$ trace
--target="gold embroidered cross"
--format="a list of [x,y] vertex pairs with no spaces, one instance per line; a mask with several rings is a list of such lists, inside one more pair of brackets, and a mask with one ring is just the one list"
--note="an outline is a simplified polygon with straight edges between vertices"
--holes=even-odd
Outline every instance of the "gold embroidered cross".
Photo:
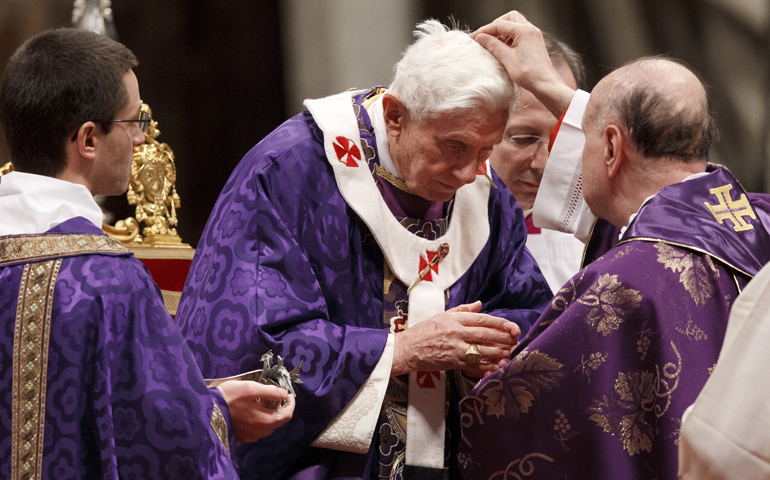
[[707,202],[703,202],[721,225],[725,219],[731,220],[734,226],[734,231],[742,231],[754,229],[753,225],[749,224],[744,221],[743,217],[748,216],[752,219],[756,219],[756,216],[745,194],[741,194],[740,200],[733,201],[729,193],[732,188],[730,184],[720,187],[710,189],[710,193],[718,198],[720,204],[716,205],[712,205]]

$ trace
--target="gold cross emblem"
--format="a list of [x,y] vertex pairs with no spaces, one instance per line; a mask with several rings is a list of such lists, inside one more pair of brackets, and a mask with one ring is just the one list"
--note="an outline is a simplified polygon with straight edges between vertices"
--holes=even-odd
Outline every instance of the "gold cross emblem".
[[729,193],[732,187],[730,184],[720,187],[710,189],[710,193],[716,196],[719,201],[718,205],[712,205],[707,202],[703,202],[721,225],[725,219],[729,219],[733,224],[735,231],[742,231],[754,229],[753,225],[749,224],[744,221],[743,217],[747,216],[753,219],[757,218],[745,194],[741,194],[740,200],[733,201]]

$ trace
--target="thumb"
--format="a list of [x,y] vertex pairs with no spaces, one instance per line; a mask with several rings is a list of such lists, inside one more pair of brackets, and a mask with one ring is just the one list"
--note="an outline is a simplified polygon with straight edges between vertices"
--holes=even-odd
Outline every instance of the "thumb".
[[495,43],[500,41],[494,36],[485,33],[479,32],[474,32],[471,36],[474,40],[486,49],[491,51]]

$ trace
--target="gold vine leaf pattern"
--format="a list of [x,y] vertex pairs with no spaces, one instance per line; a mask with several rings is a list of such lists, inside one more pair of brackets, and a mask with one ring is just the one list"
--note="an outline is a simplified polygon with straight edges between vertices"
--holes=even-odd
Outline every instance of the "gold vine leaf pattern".
[[689,340],[696,341],[708,339],[708,335],[693,322],[692,318],[688,318],[686,325],[684,322],[679,322],[675,327],[676,331],[686,336]]
[[596,280],[586,293],[579,298],[576,302],[590,307],[586,317],[586,322],[589,327],[606,336],[617,329],[620,325],[632,312],[638,308],[643,297],[638,290],[623,287],[617,275],[604,274]]
[[645,410],[654,403],[655,399],[653,386],[654,374],[646,371],[627,373],[619,372],[614,388],[614,392],[609,395],[603,395],[600,400],[594,400],[592,404],[588,409],[589,419],[595,422],[604,432],[619,436],[624,449],[632,456],[643,451],[650,452],[655,435],[654,426],[650,424],[645,415]]
[[581,355],[581,362],[576,367],[574,371],[576,372],[580,372],[587,377],[588,383],[591,383],[591,372],[597,370],[608,358],[610,354],[598,352],[594,352],[589,355],[587,360],[585,354]]
[[658,431],[657,422],[669,409],[672,395],[678,387],[681,370],[681,356],[673,341],[671,346],[678,363],[667,362],[661,370],[657,364],[654,373],[646,370],[642,371],[619,372],[615,383],[613,392],[593,401],[591,406],[586,409],[590,419],[605,432],[618,437],[621,443],[630,456],[646,451],[650,453]]
[[[535,471],[535,466],[531,459],[537,458],[551,463],[555,462],[555,459],[540,453],[533,452],[511,462],[507,466],[504,470],[496,472],[489,477],[488,480],[508,480],[510,479],[521,480],[525,477],[530,477]],[[513,471],[514,467],[516,467],[517,471]]]
[[567,309],[571,305],[572,305],[577,298],[577,288],[582,282],[585,273],[585,269],[580,271],[580,277],[576,279],[574,277],[569,279],[567,283],[559,290],[552,300],[551,305],[552,310],[556,312],[561,312]]
[[680,273],[679,281],[692,298],[696,305],[702,305],[712,298],[714,291],[714,287],[711,281],[709,271],[719,278],[719,273],[710,256],[706,255],[702,258],[690,252],[662,243],[655,243],[655,247],[658,251],[658,262],[664,265],[664,268],[669,269],[675,273]]
[[502,416],[518,418],[523,414],[527,413],[535,400],[540,397],[543,392],[549,392],[558,387],[560,380],[567,374],[561,371],[564,365],[546,354],[536,350],[529,353],[523,352],[516,357],[506,368],[500,380],[496,380],[491,386],[482,392],[486,409],[486,416],[493,415],[498,418]]

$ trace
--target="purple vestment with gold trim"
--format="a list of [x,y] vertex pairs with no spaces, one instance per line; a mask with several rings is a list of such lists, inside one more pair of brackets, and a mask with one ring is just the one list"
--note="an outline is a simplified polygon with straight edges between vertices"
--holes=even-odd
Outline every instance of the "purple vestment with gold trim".
[[[0,477],[7,479],[25,478],[62,479],[195,479],[238,479],[228,450],[235,447],[228,407],[217,389],[207,389],[193,355],[164,306],[160,291],[141,262],[84,218],[76,216],[43,234],[0,237],[0,391]],[[30,259],[30,252],[41,253]]]
[[744,285],[770,258],[770,241],[767,196],[749,196],[725,168],[712,168],[708,175],[664,188],[642,207],[619,241],[605,238],[599,245],[613,245],[609,250],[596,247],[598,257],[560,289],[505,368],[482,380],[461,403],[463,434],[458,458],[466,479],[542,478],[565,479],[676,479],[679,430],[683,411],[692,404],[715,366],[723,341],[730,308]]
[[[346,478],[376,477],[380,434],[377,430],[368,456],[309,447],[358,392],[373,371],[385,347],[391,317],[397,322],[407,313],[397,292],[402,288],[386,279],[383,253],[364,223],[344,201],[324,151],[323,134],[307,111],[287,121],[246,154],[223,189],[198,246],[176,317],[206,377],[225,377],[260,367],[259,357],[269,349],[283,357],[289,369],[303,361],[299,375],[304,384],[297,387],[297,405],[293,419],[257,444],[237,447],[242,477],[285,478],[300,471],[299,478],[325,478],[345,471]],[[498,176],[492,174],[498,188],[492,188],[488,202],[491,233],[485,246],[467,273],[447,291],[447,308],[481,299],[483,312],[513,320],[526,332],[552,296],[525,244],[526,232],[521,210]],[[388,205],[404,227],[427,238],[440,234],[451,219],[451,205],[410,205],[403,192],[379,184],[384,179],[374,177]],[[361,137],[360,153],[373,173],[379,161],[371,121],[361,103],[375,93],[376,89],[353,98]],[[423,212],[415,218],[408,218],[415,209]],[[388,444],[381,453],[387,457],[392,445]],[[460,430],[455,426],[454,442]]]

